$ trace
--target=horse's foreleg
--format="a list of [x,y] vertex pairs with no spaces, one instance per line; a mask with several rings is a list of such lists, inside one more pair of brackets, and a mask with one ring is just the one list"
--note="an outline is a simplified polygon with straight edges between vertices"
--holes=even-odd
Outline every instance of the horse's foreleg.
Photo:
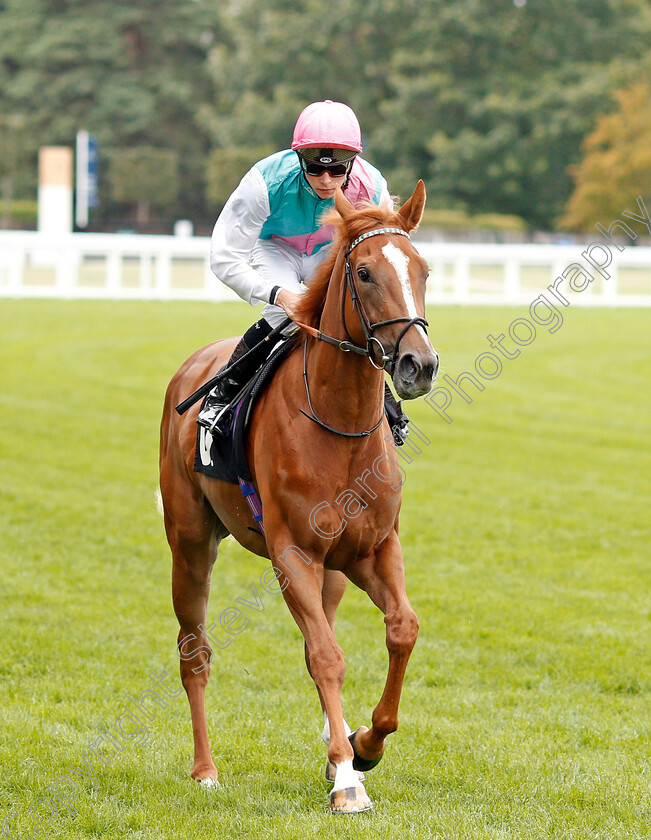
[[335,604],[335,592],[329,604],[330,616],[326,615],[323,601],[324,575],[323,567],[314,562],[308,567],[301,570],[299,575],[291,578],[289,584],[283,591],[286,602],[305,639],[307,665],[318,691],[322,706],[329,723],[328,759],[336,769],[333,789],[330,796],[331,810],[336,813],[350,813],[368,810],[371,804],[363,785],[353,767],[353,750],[348,739],[341,706],[341,691],[345,674],[345,665],[343,653],[337,642],[332,626],[336,607],[343,593],[340,583],[335,589],[339,594]]
[[[322,606],[329,626],[334,634],[334,627],[336,611],[343,596],[347,585],[347,579],[344,574],[338,571],[330,570],[324,570],[323,586],[322,591]],[[329,744],[330,737],[323,699],[319,691],[319,696],[321,707],[325,717],[323,735],[323,739],[326,744]],[[310,664],[310,656],[307,644],[305,642],[305,657],[307,669],[311,676],[313,676]]]
[[382,696],[372,715],[372,727],[368,730],[361,726],[353,736],[352,741],[355,752],[355,767],[362,771],[369,770],[378,763],[384,751],[386,737],[398,729],[398,710],[407,664],[418,634],[418,620],[409,602],[405,600],[386,613],[385,617],[386,631],[386,641],[389,654],[389,665],[386,683]]
[[[343,596],[347,585],[347,577],[342,573],[335,570],[325,570],[324,575],[322,594],[322,603],[324,612],[330,628],[334,631],[336,611]],[[321,738],[328,747],[330,742],[330,726],[323,699],[317,685],[324,721]],[[334,783],[336,775],[336,766],[328,760],[326,764],[325,777],[328,782]],[[306,665],[309,673],[313,677],[308,647],[306,642],[305,647]],[[352,732],[344,717],[344,729],[347,736]],[[363,773],[358,773],[358,779],[363,780]]]
[[366,590],[371,598],[385,615],[386,641],[389,657],[388,673],[383,693],[373,713],[371,729],[360,727],[352,738],[355,754],[355,767],[361,770],[369,770],[379,762],[384,750],[386,737],[398,729],[398,710],[405,673],[409,659],[417,638],[419,625],[417,617],[407,597],[401,548],[396,534],[389,538],[373,560],[360,562],[350,575],[355,583]]

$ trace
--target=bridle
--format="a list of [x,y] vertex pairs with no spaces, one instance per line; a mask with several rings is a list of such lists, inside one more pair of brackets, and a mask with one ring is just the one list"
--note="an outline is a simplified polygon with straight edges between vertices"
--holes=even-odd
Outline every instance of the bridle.
[[[428,324],[426,318],[404,316],[371,323],[359,295],[356,281],[350,261],[350,254],[362,242],[371,237],[382,234],[397,234],[410,238],[408,232],[400,228],[379,228],[362,234],[353,241],[345,252],[345,282],[343,286],[341,307],[342,323],[348,340],[337,339],[307,325],[297,323],[316,339],[336,346],[344,352],[352,352],[367,357],[375,370],[387,370],[392,376],[398,356],[400,343],[411,326],[420,326],[426,331]],[[304,346],[304,378],[308,403],[311,415],[301,409],[299,411],[325,429],[338,435],[351,438],[368,436],[380,426],[384,418],[384,408],[377,423],[370,429],[360,432],[349,433],[334,429],[318,418],[313,409],[307,376],[307,342]],[[353,310],[357,312],[365,339],[365,346],[356,344],[347,327],[345,314],[346,298],[350,294]],[[404,323],[395,345],[393,355],[387,355],[383,343],[373,334],[376,330],[395,323]],[[381,364],[377,364],[374,355],[374,347],[379,349]]]
[[[371,237],[382,234],[397,234],[410,238],[408,232],[400,228],[381,228],[364,233],[352,242],[344,254],[345,264],[345,282],[343,289],[341,306],[342,322],[348,340],[336,339],[304,324],[298,324],[317,339],[335,345],[344,352],[353,352],[367,357],[374,368],[387,370],[391,375],[398,357],[400,342],[408,330],[414,325],[419,326],[426,330],[428,323],[425,318],[419,316],[412,318],[405,316],[371,323],[360,299],[355,278],[350,261],[350,254],[361,242]],[[345,318],[345,309],[347,294],[350,294],[353,308],[358,313],[365,340],[365,346],[357,345],[350,335]],[[380,328],[396,323],[405,323],[404,327],[398,336],[392,356],[388,356],[382,343],[373,333]],[[376,364],[373,349],[374,345],[379,348],[381,365]]]
[[[410,238],[409,233],[399,228],[381,228],[363,234],[353,241],[345,253],[345,270],[346,280],[342,297],[342,322],[347,335],[352,345],[355,346],[346,326],[345,313],[346,292],[350,293],[353,309],[358,313],[367,346],[362,349],[372,365],[378,370],[383,369],[392,374],[398,357],[400,342],[408,330],[414,325],[421,326],[424,330],[428,325],[426,319],[419,316],[412,318],[404,316],[371,323],[360,299],[355,278],[350,261],[350,254],[360,243],[371,237],[382,234],[398,234]],[[394,348],[393,356],[387,356],[385,349],[381,342],[373,333],[378,329],[396,323],[406,324],[399,335]],[[379,348],[382,365],[376,365],[373,350],[374,343]],[[390,362],[389,368],[386,362]]]

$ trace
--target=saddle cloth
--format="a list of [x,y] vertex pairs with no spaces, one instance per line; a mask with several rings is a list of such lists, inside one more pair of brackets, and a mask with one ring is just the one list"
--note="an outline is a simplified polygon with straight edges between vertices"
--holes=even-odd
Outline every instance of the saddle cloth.
[[194,471],[232,484],[251,483],[251,476],[245,450],[246,434],[253,407],[257,399],[271,380],[275,372],[294,346],[298,336],[294,334],[283,339],[273,350],[270,356],[246,387],[245,392],[236,405],[230,433],[228,437],[213,433],[198,424],[195,453]]

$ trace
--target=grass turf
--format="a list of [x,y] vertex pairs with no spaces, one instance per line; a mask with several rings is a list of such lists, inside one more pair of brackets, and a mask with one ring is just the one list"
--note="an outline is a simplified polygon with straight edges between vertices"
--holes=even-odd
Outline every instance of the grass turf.
[[[472,838],[575,838],[582,840],[647,837],[650,820],[651,605],[647,523],[648,513],[648,313],[634,310],[566,310],[562,329],[539,334],[480,394],[470,385],[471,405],[455,393],[447,424],[422,400],[408,411],[431,441],[407,468],[401,529],[410,597],[421,619],[421,633],[407,673],[399,732],[391,738],[384,762],[366,778],[375,809],[366,816],[335,818],[329,814],[318,701],[303,662],[301,637],[279,595],[265,594],[263,612],[246,611],[251,624],[227,649],[216,652],[208,695],[208,717],[222,788],[207,792],[189,780],[191,733],[186,698],[180,694],[174,645],[177,629],[171,606],[169,553],[155,506],[158,422],[165,384],[187,355],[214,337],[242,332],[253,313],[242,305],[31,301],[1,302],[0,436],[1,610],[4,628],[0,670],[0,837],[131,838]],[[338,634],[348,658],[343,708],[351,725],[368,724],[387,669],[382,619],[363,593],[350,588],[339,611]],[[450,377],[472,369],[489,333],[505,332],[521,311],[501,308],[441,308],[430,312],[431,333]],[[229,541],[214,571],[210,615],[214,619],[248,591],[266,564]],[[169,694],[164,708],[143,694],[137,723],[134,701],[164,671]],[[132,741],[95,740],[118,732],[119,725]]]

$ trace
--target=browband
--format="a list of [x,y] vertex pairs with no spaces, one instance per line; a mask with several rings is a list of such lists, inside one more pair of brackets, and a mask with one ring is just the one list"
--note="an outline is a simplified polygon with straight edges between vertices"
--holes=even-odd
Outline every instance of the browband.
[[408,232],[402,229],[396,228],[382,228],[367,232],[361,235],[351,243],[346,253],[346,257],[351,253],[356,246],[366,239],[379,234],[398,234],[406,236],[410,239],[410,236]]

